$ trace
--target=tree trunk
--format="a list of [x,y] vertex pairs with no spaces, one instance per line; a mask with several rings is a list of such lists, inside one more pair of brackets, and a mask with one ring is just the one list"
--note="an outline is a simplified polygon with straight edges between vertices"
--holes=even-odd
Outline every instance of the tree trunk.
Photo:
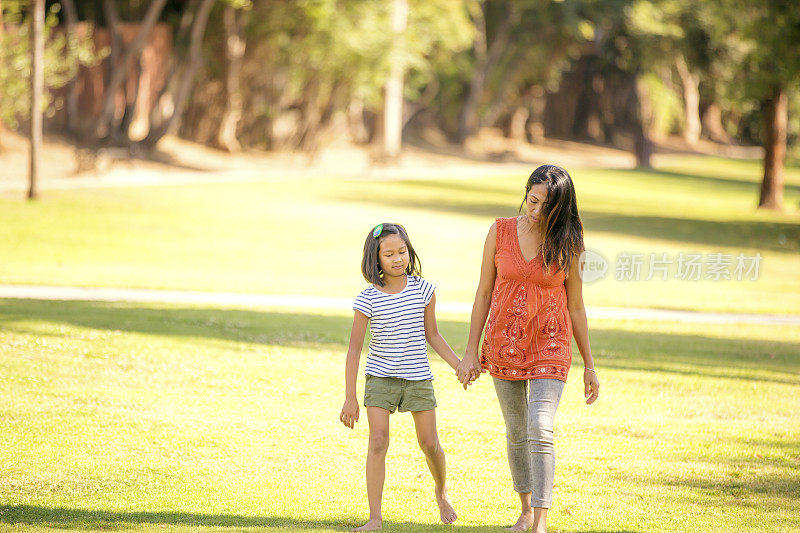
[[237,139],[237,128],[242,115],[242,98],[240,88],[240,76],[246,44],[243,33],[242,13],[231,6],[227,4],[224,9],[223,19],[226,38],[226,56],[227,64],[225,81],[226,93],[226,108],[220,126],[217,138],[218,145],[229,152],[241,152],[241,145]]
[[112,137],[121,142],[125,142],[129,137],[129,130],[134,117],[139,97],[142,70],[141,65],[138,61],[135,66],[136,77],[132,93],[132,101],[129,97],[127,87],[126,90],[124,113],[120,121],[119,127],[112,130]]
[[110,41],[110,51],[105,83],[109,84],[114,72],[119,66],[120,59],[123,55],[123,50],[122,37],[120,31],[120,26],[121,22],[119,18],[114,0],[103,0],[103,11],[106,22],[108,26]]
[[301,117],[300,126],[296,137],[296,141],[293,144],[312,157],[315,156],[319,148],[318,135],[320,129],[321,117],[320,103],[321,85],[319,72],[315,72],[307,81],[303,95],[303,99],[301,105]]
[[676,61],[676,67],[683,87],[685,124],[683,134],[685,141],[691,146],[695,146],[699,140],[701,131],[701,126],[699,108],[700,103],[699,84],[699,77],[692,73],[685,60],[683,54],[678,54]]
[[702,118],[702,128],[705,133],[712,141],[727,144],[732,143],[732,139],[728,134],[725,129],[722,122],[722,112],[720,106],[713,101],[707,108]]
[[174,52],[169,56],[167,72],[164,83],[155,99],[155,104],[151,109],[148,120],[148,124],[151,129],[156,129],[165,123],[164,107],[172,108],[174,101],[175,79],[180,69],[179,51],[183,46],[184,42],[190,40],[189,34],[197,13],[197,7],[199,0],[190,0],[185,8],[177,31],[174,38]]
[[402,141],[403,113],[403,89],[405,69],[404,58],[405,39],[404,35],[407,25],[409,7],[407,0],[393,0],[392,15],[392,26],[393,38],[390,62],[390,74],[385,87],[385,99],[383,149],[383,156],[389,158],[396,158],[400,153]]
[[473,49],[475,56],[475,65],[468,92],[462,106],[458,119],[457,132],[457,139],[459,143],[463,143],[469,135],[477,126],[477,109],[479,94],[482,90],[485,82],[484,66],[487,61],[487,38],[486,22],[483,5],[476,3],[468,4],[472,11],[471,16],[475,29],[475,37],[473,45]]
[[644,168],[652,168],[651,159],[653,148],[653,144],[650,138],[650,126],[652,119],[652,105],[646,87],[638,75],[634,81],[637,106],[636,121],[634,135],[634,153],[637,163],[637,167]]
[[[77,84],[76,82],[78,73],[76,70],[76,75],[71,78],[67,85],[66,110],[67,131],[71,134],[75,134],[78,127],[78,99]],[[76,28],[78,21],[76,8],[73,0],[60,0],[64,10],[68,43],[68,49],[71,53],[77,38],[76,33]]]
[[32,199],[38,196],[37,184],[41,153],[42,137],[42,104],[44,88],[44,34],[45,0],[34,0],[31,7],[32,11],[32,27],[30,36],[31,42],[30,46],[32,55],[30,111],[31,117],[30,140],[30,168],[28,198]]
[[141,52],[166,3],[166,0],[153,0],[146,13],[135,38],[126,52],[120,65],[113,65],[114,70],[105,92],[102,109],[93,129],[95,135],[101,138],[106,137],[110,132],[110,126],[115,110],[115,96],[122,84],[127,78],[131,63],[135,60],[139,61]]
[[428,83],[420,96],[413,102],[408,103],[404,101],[403,114],[403,132],[415,116],[431,108],[436,97],[440,89],[440,82],[435,78]]
[[510,96],[510,89],[514,80],[514,76],[509,74],[514,72],[521,68],[520,61],[522,54],[516,54],[516,57],[505,63],[503,66],[504,72],[494,74],[501,79],[499,87],[495,90],[483,116],[478,118],[478,128],[485,126],[491,127],[497,125],[499,120],[510,113],[513,113],[515,109],[519,104],[514,98]]
[[180,127],[185,109],[194,84],[194,78],[201,64],[202,42],[211,9],[216,0],[202,0],[197,13],[192,22],[188,63],[183,71],[176,94],[173,99],[172,112],[165,122],[157,126],[151,125],[151,129],[144,142],[147,146],[154,146],[165,134],[176,132]]
[[[4,32],[4,27],[2,9],[2,0],[0,0],[0,36],[1,38]],[[3,149],[2,139],[2,135],[5,129],[1,120],[0,122],[0,153],[2,153]]]
[[523,106],[517,106],[510,115],[503,128],[503,133],[506,138],[522,141],[526,140],[526,125],[530,116],[530,108]]
[[531,88],[530,109],[530,114],[528,122],[526,124],[526,137],[529,142],[534,144],[541,143],[544,139],[544,116],[547,100],[544,88],[540,85],[535,85]]
[[359,145],[364,145],[368,143],[370,139],[370,132],[367,124],[363,102],[361,99],[355,98],[350,101],[347,108],[348,128],[350,136],[355,143]]
[[513,4],[506,8],[506,16],[502,21],[492,42],[487,48],[487,34],[482,6],[478,8],[473,16],[476,20],[476,38],[474,46],[476,57],[476,65],[470,82],[470,86],[459,116],[457,137],[459,143],[464,143],[469,135],[474,134],[479,125],[478,108],[490,69],[497,63],[502,53],[506,51],[512,27],[520,20],[520,13],[517,6]]
[[788,99],[786,87],[776,87],[772,96],[765,101],[763,106],[765,126],[764,157],[764,174],[760,192],[760,197],[758,207],[767,209],[778,210],[783,210],[783,168],[786,151],[788,113]]
[[[108,26],[110,41],[110,52],[107,64],[105,81],[106,86],[110,85],[116,69],[122,68],[122,59],[126,53],[121,32],[121,23],[114,0],[103,0],[103,12]],[[104,135],[114,143],[125,143],[127,136],[125,122],[131,123],[127,87],[123,80],[122,86],[124,95],[124,109],[122,118],[119,125],[116,120],[116,97],[114,103],[113,111],[109,119],[108,130]],[[137,61],[137,71],[141,70]],[[126,69],[125,79],[129,76]]]

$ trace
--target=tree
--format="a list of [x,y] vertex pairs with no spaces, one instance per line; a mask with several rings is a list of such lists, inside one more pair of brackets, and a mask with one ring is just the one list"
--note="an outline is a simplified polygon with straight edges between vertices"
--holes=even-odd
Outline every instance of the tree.
[[[112,60],[111,64],[112,74],[105,88],[104,98],[101,111],[96,121],[93,129],[96,136],[100,138],[110,137],[112,133],[112,122],[114,118],[116,95],[122,84],[127,78],[129,70],[134,61],[138,61],[142,50],[165,5],[167,0],[153,0],[147,11],[136,36],[126,51],[119,64]],[[115,31],[116,22],[115,7],[112,0],[104,0],[104,4],[111,26],[110,31]]]
[[[33,12],[28,8],[28,2],[21,0],[2,0],[2,16],[3,22],[18,31],[0,31],[0,123],[13,129],[18,126],[18,119],[28,120],[30,116],[32,43],[31,36],[32,23],[30,19]],[[42,96],[42,108],[48,115],[54,111],[54,104],[50,90],[64,86],[75,76],[80,65],[91,65],[97,62],[99,56],[94,50],[91,39],[91,32],[71,40],[63,33],[53,32],[58,23],[57,14],[61,4],[54,4],[46,13],[43,30],[44,40],[44,62],[43,60],[45,90]]]
[[[386,88],[394,65],[401,65],[402,84],[394,84],[399,90],[389,92],[389,98],[402,113],[391,129],[398,140],[410,119],[426,111],[434,116],[439,110],[438,103],[444,101],[449,109],[458,106],[457,93],[460,89],[460,66],[454,63],[454,57],[469,47],[474,34],[465,9],[466,0],[407,0],[408,16],[401,46],[393,47],[391,1],[365,2],[361,0],[316,0],[300,2],[254,2],[246,33],[246,59],[242,74],[241,87],[244,106],[240,142],[276,149],[299,149],[313,155],[333,125],[349,127],[359,142],[375,142],[379,152],[383,147],[387,97]],[[219,90],[219,74],[224,67],[211,55],[200,88],[206,90],[205,106],[210,98],[215,101],[214,118],[224,93]],[[191,115],[199,139],[207,139],[207,131],[215,127],[196,115],[204,114],[200,106],[194,105]],[[210,43],[220,44],[216,28],[210,28]],[[345,122],[335,121],[337,116],[345,118]]]
[[[65,15],[68,44],[68,51],[74,53],[78,48],[79,43],[76,33],[76,28],[78,21],[77,11],[73,0],[61,0]],[[68,83],[66,108],[67,122],[67,131],[73,134],[77,132],[78,104],[78,95],[77,90],[76,77],[72,76]]]
[[[193,88],[196,74],[201,65],[203,39],[211,10],[216,0],[201,0],[192,17],[188,58],[182,62],[183,64],[182,74],[175,85],[167,83],[150,117],[150,131],[143,142],[147,146],[154,146],[165,134],[176,132],[180,126],[181,121]],[[165,107],[160,105],[162,99],[170,100],[172,105],[167,106],[172,110],[164,115],[157,114]]]
[[521,21],[522,11],[517,2],[509,2],[500,7],[500,11],[496,25],[491,33],[487,28],[487,13],[491,8],[488,1],[470,4],[470,14],[476,29],[473,51],[475,55],[475,61],[466,96],[463,102],[459,116],[457,138],[460,143],[464,143],[469,135],[473,134],[479,126],[478,107],[483,96],[490,70],[499,62],[500,58],[509,48],[509,41],[515,26]]
[[240,86],[242,65],[246,47],[246,41],[244,35],[244,9],[237,9],[233,4],[226,4],[224,8],[223,19],[225,31],[225,46],[226,66],[225,81],[226,103],[225,109],[217,137],[217,142],[220,147],[230,152],[237,152],[241,150],[241,146],[237,138],[237,128],[242,115],[243,102]]
[[797,44],[800,40],[800,12],[795,3],[782,0],[727,0],[718,16],[726,21],[729,34],[745,43],[747,51],[738,67],[739,94],[741,98],[759,102],[763,125],[764,165],[758,207],[766,209],[783,210],[783,166],[786,152],[789,90],[800,82],[800,56],[797,52]]
[[634,42],[636,60],[644,71],[655,75],[662,79],[661,90],[671,90],[664,85],[671,85],[670,73],[676,73],[680,82],[683,105],[683,137],[690,146],[697,145],[701,132],[700,107],[700,86],[708,67],[709,60],[708,33],[705,27],[709,22],[708,9],[705,5],[689,0],[635,0],[628,12],[628,22],[629,32]]
[[[4,44],[4,35],[5,31],[4,29],[2,0],[0,0],[0,44]],[[0,114],[0,153],[3,149],[2,140],[2,135],[4,128],[2,118]]]
[[30,37],[32,42],[30,47],[32,55],[31,60],[32,69],[30,94],[31,98],[30,113],[31,117],[30,138],[30,165],[28,199],[37,198],[37,186],[42,138],[42,97],[44,90],[44,34],[45,0],[33,0],[31,7],[32,12]]
[[404,58],[405,34],[408,22],[408,0],[392,0],[391,21],[392,42],[389,57],[390,71],[385,88],[385,98],[383,150],[385,157],[393,158],[399,155],[402,141],[403,111],[403,93],[405,70]]

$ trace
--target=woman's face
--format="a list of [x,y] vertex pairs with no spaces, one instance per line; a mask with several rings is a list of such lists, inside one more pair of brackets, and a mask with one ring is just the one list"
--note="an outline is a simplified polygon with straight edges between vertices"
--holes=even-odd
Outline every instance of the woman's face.
[[534,225],[538,225],[540,221],[543,207],[547,199],[548,193],[548,189],[546,184],[541,183],[533,185],[527,194],[525,203],[526,207],[526,215],[528,222]]

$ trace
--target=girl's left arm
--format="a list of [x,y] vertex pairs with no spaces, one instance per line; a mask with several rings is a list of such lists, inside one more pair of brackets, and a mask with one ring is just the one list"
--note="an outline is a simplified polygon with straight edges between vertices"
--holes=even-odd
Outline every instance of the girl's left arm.
[[426,340],[429,344],[454,370],[458,367],[460,360],[444,338],[439,334],[435,313],[435,304],[436,298],[434,293],[425,309],[424,316],[424,323]]
[[591,404],[597,399],[599,392],[599,382],[596,374],[588,336],[588,324],[582,294],[582,279],[580,275],[580,260],[577,255],[572,261],[565,283],[567,298],[567,306],[572,324],[573,334],[584,364],[584,374],[583,378],[585,390],[586,403]]

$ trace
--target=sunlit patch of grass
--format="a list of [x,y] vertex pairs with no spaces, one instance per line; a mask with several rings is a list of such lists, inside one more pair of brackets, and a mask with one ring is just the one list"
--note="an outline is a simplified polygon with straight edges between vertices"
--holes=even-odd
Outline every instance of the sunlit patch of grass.
[[[343,363],[351,317],[339,314],[128,304],[0,300],[0,528],[13,531],[76,530],[198,531],[263,530],[343,531],[368,516],[363,471],[368,431],[364,417],[351,432],[337,420],[343,397]],[[720,325],[591,320],[591,339],[601,383],[601,399],[589,408],[583,402],[579,360],[573,366],[556,419],[557,468],[554,506],[550,514],[551,531],[771,531],[800,529],[800,331],[789,326]],[[464,393],[446,365],[433,356],[439,432],[447,456],[451,496],[460,515],[459,528],[474,532],[495,531],[516,519],[517,503],[505,458],[504,427],[488,375]],[[438,523],[431,482],[408,415],[393,415],[384,504],[385,531],[450,530]],[[463,351],[467,332],[466,316],[441,316],[440,329],[458,353]]]
[[[419,179],[375,182],[313,176],[259,182],[128,189],[102,189],[48,193],[34,204],[0,199],[0,283],[149,288],[351,297],[364,287],[359,265],[363,241],[370,228],[384,220],[404,223],[422,260],[423,274],[437,284],[440,302],[471,303],[477,282],[484,238],[494,218],[516,214],[527,175],[486,178]],[[612,266],[605,278],[585,287],[588,306],[622,306],[767,313],[800,313],[800,212],[800,170],[786,169],[786,214],[755,211],[759,176],[756,162],[694,157],[672,160],[671,166],[651,171],[580,169],[572,171],[589,248],[603,255]],[[707,265],[710,254],[763,256],[757,279],[718,281],[708,278],[706,265],[699,282],[675,279],[679,253],[699,253]],[[621,253],[643,253],[640,281],[617,281],[615,268]],[[656,275],[647,282],[650,254],[667,254],[671,263],[668,282]]]

